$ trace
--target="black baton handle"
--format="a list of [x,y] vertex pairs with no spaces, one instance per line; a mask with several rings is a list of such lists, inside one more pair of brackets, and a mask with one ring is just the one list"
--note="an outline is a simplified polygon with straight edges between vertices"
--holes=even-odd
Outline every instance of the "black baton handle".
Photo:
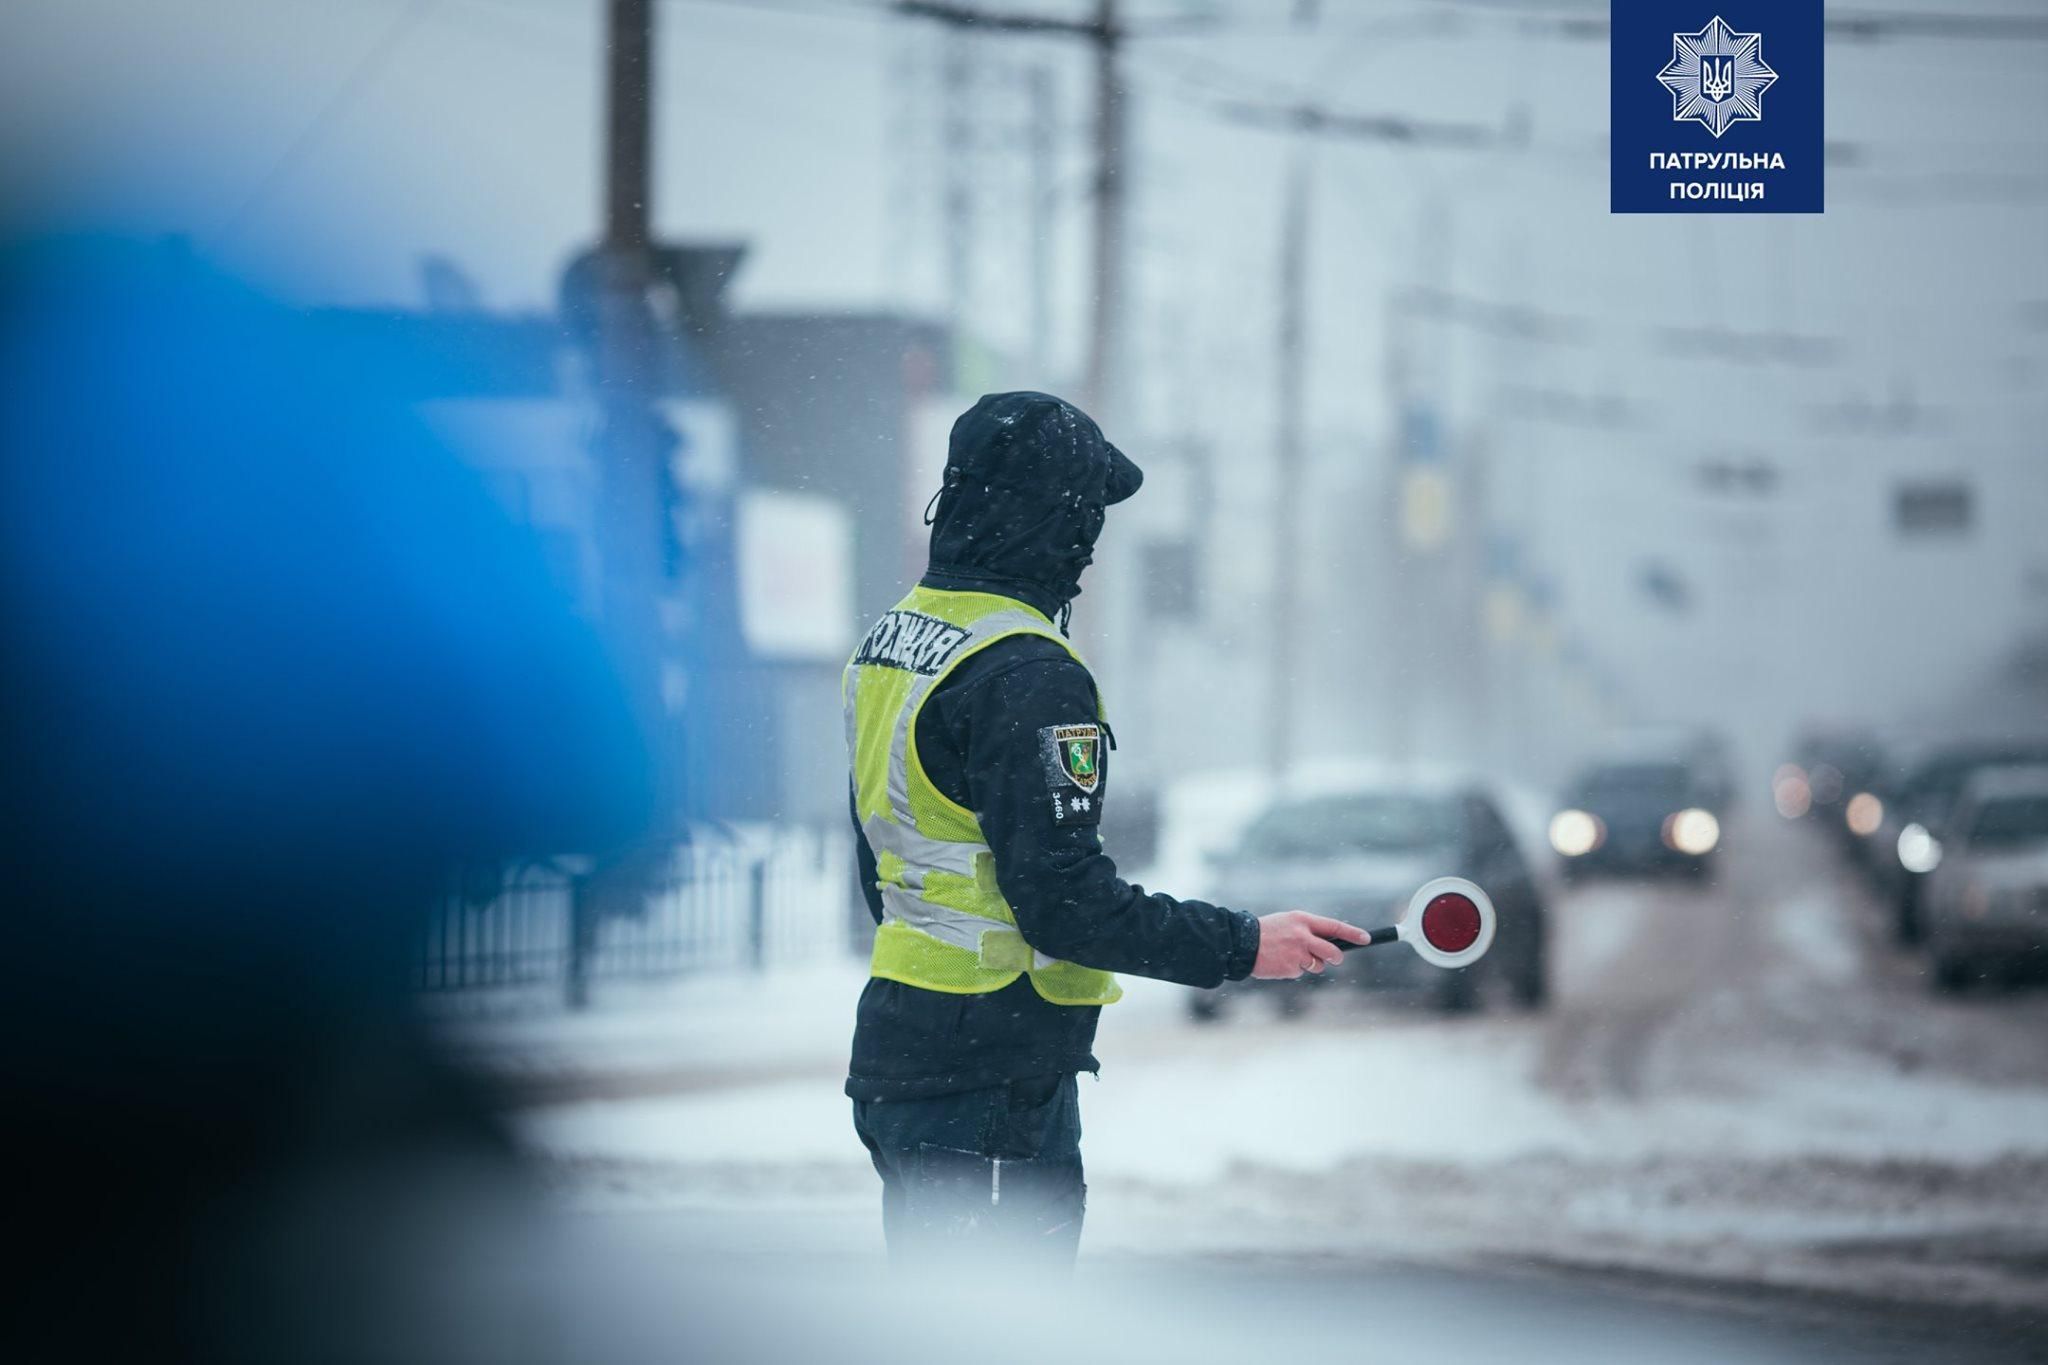
[[1363,942],[1358,943],[1338,941],[1338,945],[1345,953],[1360,948],[1395,942],[1398,938],[1398,929],[1394,925],[1370,930],[1367,939]]

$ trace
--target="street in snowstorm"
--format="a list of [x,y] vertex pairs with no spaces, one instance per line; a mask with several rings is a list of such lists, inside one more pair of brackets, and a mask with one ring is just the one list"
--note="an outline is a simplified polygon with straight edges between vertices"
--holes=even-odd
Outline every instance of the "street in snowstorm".
[[[1539,1340],[1543,1359],[1640,1359],[1645,1338],[1668,1360],[2038,1359],[2048,1249],[2048,991],[1950,999],[1930,993],[1919,962],[1886,945],[1879,908],[1823,840],[1749,803],[1715,884],[1596,882],[1564,891],[1551,910],[1554,1000],[1547,1012],[1520,1015],[1498,1000],[1459,1020],[1345,989],[1343,975],[1231,1003],[1217,1021],[1191,1021],[1178,988],[1140,988],[1104,1022],[1102,1085],[1082,1082],[1091,1208],[1081,1276],[1095,1296],[1130,1294],[1192,1324],[1196,1359],[1232,1359],[1245,1314],[1279,1312],[1304,1348],[1375,1339],[1449,1359],[1495,1359],[1503,1341]],[[451,1017],[451,1036],[523,1098],[517,1124],[583,1240],[713,1281],[796,1262],[817,1282],[851,1294],[879,1251],[873,1175],[842,1138],[843,1017],[862,974],[833,965],[771,976],[773,1038],[722,1049],[751,1013],[750,992],[715,979],[654,989],[576,1021]],[[1281,991],[1306,992],[1306,1009],[1282,1009]]]
[[1386,1361],[1393,1365],[2048,1364],[2048,11],[2018,0],[1009,0],[7,0],[0,84],[0,1073],[26,1143],[0,1360],[436,1365]]

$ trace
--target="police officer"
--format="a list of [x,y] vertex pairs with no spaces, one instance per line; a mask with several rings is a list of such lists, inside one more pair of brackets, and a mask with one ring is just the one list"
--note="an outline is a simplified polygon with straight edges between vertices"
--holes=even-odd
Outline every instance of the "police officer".
[[1137,492],[1142,472],[1074,405],[1038,392],[986,395],[954,423],[942,486],[928,508],[930,563],[918,585],[868,632],[842,680],[860,882],[878,926],[846,1083],[858,1132],[884,1185],[884,1225],[892,1261],[923,1260],[996,1243],[1057,1265],[1072,1263],[1085,1208],[1075,1074],[1099,1069],[1091,1048],[1100,1009],[1121,996],[1113,971],[1206,987],[1250,976],[1287,980],[1340,959],[1335,941],[1364,941],[1353,926],[1295,911],[1258,917],[1138,888],[1120,879],[1098,840],[1114,738],[1092,677],[1064,631],[1108,507]]

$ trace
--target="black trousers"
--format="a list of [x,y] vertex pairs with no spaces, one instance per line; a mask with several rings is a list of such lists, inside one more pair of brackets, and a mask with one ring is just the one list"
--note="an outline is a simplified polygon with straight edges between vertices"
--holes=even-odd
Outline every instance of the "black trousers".
[[883,1223],[892,1265],[928,1268],[987,1256],[1013,1258],[1056,1270],[1072,1266],[1086,1209],[1076,1079],[1072,1074],[1021,1079],[1009,1085],[921,1099],[854,1102],[855,1127],[883,1183]]

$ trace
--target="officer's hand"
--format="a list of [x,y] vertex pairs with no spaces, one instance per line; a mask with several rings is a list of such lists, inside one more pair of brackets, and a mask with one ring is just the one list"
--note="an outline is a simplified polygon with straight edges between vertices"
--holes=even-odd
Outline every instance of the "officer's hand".
[[1258,979],[1293,980],[1305,972],[1322,973],[1326,964],[1338,961],[1343,954],[1336,942],[1365,943],[1367,932],[1337,920],[1298,911],[1289,911],[1264,916],[1259,919],[1260,939],[1252,975]]

